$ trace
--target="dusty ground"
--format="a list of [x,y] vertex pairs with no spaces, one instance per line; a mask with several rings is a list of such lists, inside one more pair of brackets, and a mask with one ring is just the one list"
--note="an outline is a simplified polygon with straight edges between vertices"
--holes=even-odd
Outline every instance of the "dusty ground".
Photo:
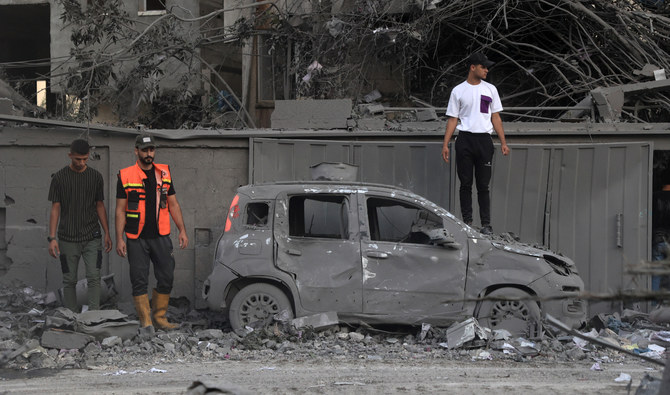
[[[178,394],[204,394],[207,386],[226,391],[209,393],[264,394],[302,393],[345,394],[415,393],[496,394],[537,393],[543,394],[627,394],[629,382],[614,381],[623,373],[631,375],[631,393],[635,393],[647,374],[660,379],[663,366],[642,360],[619,350],[587,343],[574,337],[548,332],[544,339],[531,341],[521,338],[474,339],[449,348],[449,332],[448,328],[414,327],[380,327],[337,325],[317,330],[306,328],[297,329],[280,320],[267,328],[258,328],[241,337],[206,312],[172,310],[171,321],[183,323],[178,330],[150,332],[142,330],[124,340],[116,336],[87,340],[75,347],[72,339],[80,337],[80,333],[60,329],[55,325],[62,322],[62,308],[35,309],[23,299],[16,299],[0,307],[0,394]],[[593,336],[660,361],[667,356],[666,348],[670,346],[670,328],[653,324],[635,315],[621,321],[617,315],[604,321],[610,327],[589,333]],[[65,321],[66,328],[77,329],[79,325]],[[60,331],[62,336],[55,341],[53,335]],[[205,383],[188,391],[197,382]]]
[[[550,394],[627,394],[627,384],[614,382],[621,372],[629,373],[633,380],[633,393],[646,373],[651,372],[660,377],[660,371],[653,372],[646,364],[631,363],[613,364],[602,371],[590,371],[591,362],[565,363],[477,361],[417,360],[410,361],[396,360],[385,361],[317,359],[300,361],[272,360],[218,361],[194,363],[160,363],[150,366],[141,364],[121,370],[113,366],[90,369],[43,370],[29,372],[3,371],[0,389],[3,393],[98,394],[168,394],[185,393],[195,380],[235,393],[323,393],[327,394],[358,393],[372,394],[391,393],[447,393],[470,394],[494,393],[499,394],[535,393]],[[147,372],[153,367],[166,372]],[[145,372],[131,373],[137,369]]]

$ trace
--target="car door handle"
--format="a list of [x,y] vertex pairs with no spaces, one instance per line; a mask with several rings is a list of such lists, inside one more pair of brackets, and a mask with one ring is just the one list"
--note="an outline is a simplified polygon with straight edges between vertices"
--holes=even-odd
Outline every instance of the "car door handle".
[[287,249],[286,252],[291,255],[300,256],[302,255],[302,252],[300,250],[292,249]]
[[386,252],[376,251],[366,251],[366,255],[369,257],[384,259],[388,258],[391,254]]

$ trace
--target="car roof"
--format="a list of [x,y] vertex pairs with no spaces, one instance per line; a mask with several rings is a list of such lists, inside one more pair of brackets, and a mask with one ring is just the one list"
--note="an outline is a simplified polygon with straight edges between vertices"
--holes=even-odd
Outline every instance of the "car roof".
[[307,192],[341,192],[345,190],[359,190],[393,192],[400,192],[412,196],[419,196],[407,189],[400,187],[386,184],[352,181],[332,181],[318,180],[316,181],[281,181],[265,183],[257,183],[242,186],[238,188],[238,192],[259,198],[273,198],[279,193],[283,191],[292,191],[298,189],[303,189]]

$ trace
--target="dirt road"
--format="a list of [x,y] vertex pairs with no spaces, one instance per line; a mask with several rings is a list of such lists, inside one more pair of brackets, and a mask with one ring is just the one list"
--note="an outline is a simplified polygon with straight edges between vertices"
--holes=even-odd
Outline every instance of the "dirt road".
[[541,362],[418,360],[320,359],[297,361],[279,360],[254,360],[187,363],[170,363],[119,368],[111,366],[101,366],[91,369],[42,370],[29,372],[11,371],[0,372],[0,393],[19,394],[172,394],[185,393],[195,380],[233,393],[246,394],[302,394],[306,393],[337,394],[355,393],[360,394],[403,393],[513,394],[524,393],[559,394],[627,394],[627,383],[615,382],[622,372],[632,376],[633,391],[640,385],[640,381],[648,371],[659,378],[662,374],[656,366],[628,362],[604,365],[602,371],[590,370],[593,362]]

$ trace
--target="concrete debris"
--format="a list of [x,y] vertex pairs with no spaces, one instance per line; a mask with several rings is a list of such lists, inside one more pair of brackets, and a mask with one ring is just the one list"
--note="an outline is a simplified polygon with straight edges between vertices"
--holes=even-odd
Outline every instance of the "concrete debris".
[[434,121],[438,120],[438,118],[435,109],[429,108],[425,108],[427,109],[420,109],[416,111],[417,122],[418,121],[422,122],[427,121]]
[[41,345],[46,348],[65,349],[82,349],[91,342],[95,340],[94,337],[85,334],[67,330],[55,329],[50,329],[42,333],[41,341]]
[[275,100],[275,108],[271,116],[271,123],[272,129],[296,130],[297,129],[346,129],[347,125],[347,119],[351,118],[352,108],[352,99],[334,99],[330,100]]
[[648,317],[651,322],[658,324],[670,324],[670,306],[659,306],[650,312]]
[[314,329],[320,329],[339,324],[338,314],[334,311],[329,312],[300,317],[292,320],[292,325],[296,328],[310,327]]
[[379,114],[383,114],[384,112],[384,106],[381,104],[373,103],[375,104],[362,104],[357,107],[357,111],[362,114],[368,114],[372,115]]
[[[590,326],[579,331],[582,336],[608,343],[634,355],[586,341],[571,334],[553,331],[537,341],[511,336],[507,331],[486,329],[474,317],[446,328],[424,323],[418,327],[407,327],[377,329],[372,327],[338,324],[338,316],[332,312],[302,318],[302,324],[297,320],[288,320],[281,312],[271,326],[254,329],[244,336],[236,335],[225,323],[220,325],[220,315],[206,310],[180,311],[188,320],[177,330],[168,332],[155,330],[152,326],[136,330],[128,339],[116,334],[99,338],[78,331],[82,325],[93,326],[116,320],[128,320],[127,316],[116,310],[94,311],[78,314],[62,308],[44,307],[36,303],[29,292],[8,292],[20,296],[0,310],[0,368],[24,370],[35,369],[91,369],[113,366],[114,375],[126,375],[160,373],[161,369],[151,368],[158,362],[199,362],[227,360],[241,361],[274,358],[284,361],[304,361],[313,358],[352,358],[376,361],[396,360],[399,356],[406,360],[437,359],[522,363],[530,361],[553,362],[586,361],[592,370],[615,376],[619,363],[643,356],[657,361],[666,359],[670,345],[670,326],[650,323],[646,315],[633,312],[618,314],[602,314],[588,322],[600,323],[600,327]],[[225,392],[242,393],[225,383],[197,381],[188,388],[189,394]],[[654,388],[658,380],[651,371],[649,377],[639,387]],[[171,305],[168,314],[174,314],[177,307]],[[43,315],[29,315],[34,308]]]
[[115,346],[119,346],[123,344],[123,339],[118,336],[111,336],[102,340],[101,345],[105,348],[110,348]]
[[134,337],[139,327],[139,321],[128,320],[126,315],[117,310],[102,310],[88,311],[78,314],[62,307],[58,307],[52,315],[46,317],[45,324],[45,328],[53,328],[70,329],[74,331],[88,334],[99,340],[112,336],[118,336],[125,340]]
[[382,97],[381,93],[377,90],[376,89],[372,91],[364,96],[364,98],[363,98],[366,103],[370,103]]
[[469,342],[473,342],[473,346],[476,340],[481,340],[477,344],[482,344],[481,341],[485,341],[489,339],[491,333],[490,329],[480,326],[477,320],[474,317],[462,322],[454,324],[447,329],[447,343],[451,349],[460,347]]

